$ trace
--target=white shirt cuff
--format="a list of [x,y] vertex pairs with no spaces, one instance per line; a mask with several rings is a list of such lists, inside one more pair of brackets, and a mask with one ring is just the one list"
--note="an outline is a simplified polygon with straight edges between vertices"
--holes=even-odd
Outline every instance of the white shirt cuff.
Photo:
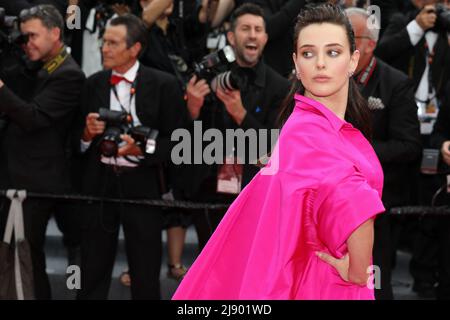
[[83,154],[90,146],[92,142],[93,141],[87,142],[86,142],[82,140],[80,140],[80,149]]
[[420,26],[414,18],[407,26],[407,30],[410,40],[411,44],[414,46],[419,42],[425,33],[425,32]]

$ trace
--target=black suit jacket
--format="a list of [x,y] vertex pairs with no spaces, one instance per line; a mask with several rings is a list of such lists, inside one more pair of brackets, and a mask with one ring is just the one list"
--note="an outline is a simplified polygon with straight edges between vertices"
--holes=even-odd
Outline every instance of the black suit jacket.
[[[426,66],[425,61],[426,52],[424,46],[426,42],[425,36],[414,46],[412,45],[406,28],[409,22],[415,18],[417,11],[404,15],[400,13],[394,14],[377,47],[375,54],[389,64],[407,74],[409,78],[413,80],[415,91],[419,84]],[[450,49],[446,33],[439,33],[437,41],[434,47],[435,56],[431,65],[433,85],[440,99],[442,98],[444,86],[445,86],[450,77]]]
[[74,113],[79,107],[79,98],[85,77],[77,64],[70,56],[50,75],[43,68],[35,75],[20,73],[16,69],[4,78],[7,85],[0,89],[0,113],[5,113],[8,125],[0,136],[1,143],[0,170],[3,178],[0,184],[4,187],[24,188],[30,191],[51,192],[62,192],[68,189],[68,178],[65,149],[70,125]]
[[[158,130],[159,134],[156,143],[156,149],[154,154],[145,154],[145,158],[136,170],[137,174],[132,186],[123,192],[125,197],[159,197],[160,193],[158,178],[158,169],[160,164],[169,159],[171,148],[171,135],[177,124],[177,113],[186,108],[181,90],[175,77],[167,73],[146,67],[141,64],[138,71],[136,89],[136,113],[142,125]],[[80,149],[80,141],[85,125],[85,119],[88,113],[98,112],[99,108],[110,108],[110,86],[109,81],[112,71],[100,71],[87,79],[82,96],[82,111],[77,134],[74,142]],[[85,194],[101,195],[104,182],[104,166],[100,161],[101,154],[98,147],[101,136],[97,136],[92,142],[89,148],[83,155],[83,176],[82,189]]]
[[[241,89],[241,97],[243,105],[247,113],[240,126],[235,123],[227,113],[225,107],[218,99],[212,103],[205,103],[197,120],[202,122],[202,126],[203,132],[210,128],[215,128],[220,130],[224,133],[226,129],[236,129],[240,128],[244,130],[253,129],[272,129],[277,127],[276,121],[278,116],[281,103],[288,93],[289,89],[289,81],[280,75],[261,60],[254,68],[239,68],[236,64],[237,72],[248,72],[252,74],[251,70],[255,71],[254,77],[250,76],[247,85]],[[180,186],[185,192],[185,196],[189,198],[197,198],[199,192],[206,180],[213,181],[213,189],[216,181],[218,165],[194,164],[185,166],[182,171],[184,186]],[[243,187],[250,181],[259,170],[257,166],[246,161],[243,170]],[[202,144],[205,148],[209,142]],[[247,143],[246,145],[246,153],[249,149]],[[212,189],[212,194],[216,191]]]
[[382,165],[385,177],[384,181],[383,200],[385,206],[389,207],[408,204],[411,194],[414,174],[418,172],[417,163],[421,155],[421,148],[420,129],[411,81],[403,74],[377,58],[377,65],[367,85],[362,91],[363,95],[367,98],[372,97],[381,99],[384,105],[383,109],[372,110],[373,122],[373,146]]

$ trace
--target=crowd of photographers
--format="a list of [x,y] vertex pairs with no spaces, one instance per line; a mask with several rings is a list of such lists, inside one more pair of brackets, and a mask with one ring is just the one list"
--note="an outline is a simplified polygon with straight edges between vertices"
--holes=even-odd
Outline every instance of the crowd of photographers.
[[[79,194],[118,199],[166,199],[213,203],[230,203],[260,169],[247,158],[240,165],[235,148],[219,150],[225,162],[211,165],[204,161],[175,165],[171,160],[172,132],[183,127],[194,137],[200,123],[201,130],[218,129],[224,136],[227,129],[277,129],[278,108],[289,91],[292,72],[292,40],[295,17],[303,7],[324,1],[278,0],[160,0],[122,1],[66,0],[16,1],[0,0],[0,190],[17,189],[54,194]],[[372,111],[374,131],[373,146],[383,166],[385,177],[383,201],[387,209],[400,206],[449,204],[445,190],[447,166],[450,162],[449,95],[450,85],[450,11],[445,0],[370,1],[379,8],[381,15],[375,19],[366,9],[369,1],[332,1],[346,9],[354,30],[357,47],[361,55],[355,78]],[[129,204],[68,202],[45,199],[27,199],[24,204],[25,235],[30,244],[35,298],[51,299],[50,285],[45,268],[44,242],[48,219],[54,214],[69,254],[69,264],[81,265],[81,288],[78,299],[107,299],[118,242],[119,228],[123,227],[129,268],[121,276],[122,284],[130,286],[133,299],[160,299],[161,231],[167,228],[168,250],[167,276],[180,281],[186,272],[182,259],[186,228],[194,224],[200,248],[204,247],[226,210],[197,211]],[[384,216],[375,225],[374,264],[381,267],[382,287],[376,290],[376,299],[392,299],[391,275],[397,248],[406,245],[413,254],[410,270],[414,278],[414,290],[423,297],[450,298],[450,222],[444,217],[421,219]],[[0,197],[0,236],[6,223],[9,201]],[[191,154],[198,152],[193,141]],[[209,144],[201,140],[203,149]]]

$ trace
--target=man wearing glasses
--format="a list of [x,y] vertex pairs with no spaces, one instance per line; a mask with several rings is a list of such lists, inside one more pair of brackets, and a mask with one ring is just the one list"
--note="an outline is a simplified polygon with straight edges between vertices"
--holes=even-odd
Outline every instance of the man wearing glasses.
[[[69,187],[67,171],[65,147],[72,116],[79,106],[79,98],[84,79],[84,75],[65,47],[63,39],[64,20],[56,8],[50,5],[40,5],[22,11],[20,17],[20,28],[25,38],[23,48],[28,59],[35,66],[33,69],[17,67],[6,70],[0,74],[0,112],[6,120],[6,125],[0,136],[0,189],[24,189],[30,192],[51,193],[66,193]],[[30,243],[33,268],[35,295],[36,299],[47,299],[51,297],[49,281],[46,272],[44,247],[45,234],[48,220],[55,206],[55,201],[29,198],[24,203],[24,216],[25,236]],[[0,220],[4,226],[6,212],[0,214]],[[4,205],[2,210],[7,211],[8,205]],[[4,229],[0,227],[0,233]]]
[[[170,137],[175,128],[177,115],[186,108],[181,89],[175,76],[141,65],[137,59],[146,45],[147,33],[144,23],[136,16],[125,14],[111,20],[104,33],[102,51],[104,71],[97,72],[88,78],[82,94],[82,114],[84,122],[80,123],[78,143],[85,162],[82,187],[84,193],[96,196],[119,199],[162,199],[159,181],[159,165],[168,160],[170,153]],[[161,262],[162,245],[161,241],[162,215],[160,208],[126,203],[105,203],[88,205],[83,212],[85,219],[83,224],[81,250],[81,289],[78,293],[78,299],[107,299],[118,243],[119,227],[123,226],[131,283],[131,295],[133,299],[160,299],[160,286],[159,282]],[[104,118],[100,118],[100,107],[126,115],[126,124],[121,124],[129,129],[144,126],[158,131],[154,147],[150,151],[127,131],[119,130],[120,137],[116,136],[116,149],[110,153],[105,153],[106,138],[115,126]]]
[[[358,8],[350,8],[345,10],[355,33],[356,46],[360,53],[360,57],[355,74],[355,79],[359,86],[364,97],[368,100],[372,115],[373,123],[373,136],[372,145],[382,165],[384,173],[383,204],[387,209],[397,206],[409,205],[411,198],[411,176],[414,176],[414,165],[421,153],[421,147],[417,109],[415,104],[412,84],[406,75],[388,65],[374,55],[374,51],[377,45],[379,30],[375,27],[370,29],[367,22],[371,19],[366,10]],[[392,254],[396,251],[395,244],[391,236],[391,220],[389,215],[385,215],[375,220],[374,265],[379,266],[380,286],[375,287],[375,299],[380,300],[388,300],[393,299],[393,295],[391,283],[391,264]]]

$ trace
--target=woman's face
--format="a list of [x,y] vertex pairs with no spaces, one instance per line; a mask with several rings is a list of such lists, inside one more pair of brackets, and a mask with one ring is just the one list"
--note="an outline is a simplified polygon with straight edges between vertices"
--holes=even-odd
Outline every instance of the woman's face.
[[331,96],[337,93],[341,90],[348,90],[348,80],[350,72],[354,72],[358,64],[359,56],[359,51],[350,54],[350,47],[344,27],[329,23],[323,23],[319,24],[312,24],[302,29],[299,34],[296,51],[293,55],[296,70],[306,91],[316,97],[326,97]]

